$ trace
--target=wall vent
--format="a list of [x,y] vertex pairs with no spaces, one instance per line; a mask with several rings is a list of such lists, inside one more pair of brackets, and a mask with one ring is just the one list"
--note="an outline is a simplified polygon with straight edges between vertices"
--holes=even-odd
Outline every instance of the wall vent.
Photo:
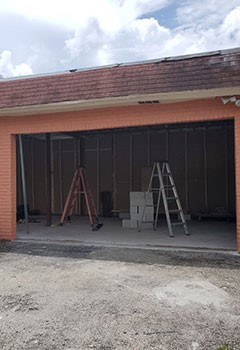
[[138,101],[138,104],[156,104],[161,102],[158,100],[147,100],[145,101]]

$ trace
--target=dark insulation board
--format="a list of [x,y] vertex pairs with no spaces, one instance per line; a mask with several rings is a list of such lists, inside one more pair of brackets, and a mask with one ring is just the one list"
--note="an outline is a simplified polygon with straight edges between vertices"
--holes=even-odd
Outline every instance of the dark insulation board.
[[[234,158],[234,129],[232,123],[208,127],[203,122],[202,126],[191,124],[187,127],[181,128],[173,128],[140,132],[127,131],[120,133],[92,135],[52,141],[52,171],[53,213],[60,214],[62,210],[77,165],[86,166],[89,181],[99,213],[102,213],[101,192],[110,191],[114,201],[113,205],[115,210],[124,211],[129,211],[129,190],[141,191],[154,161],[168,160],[170,164],[182,204],[183,208],[192,212],[196,212],[200,210],[213,210],[219,207],[229,209],[233,214],[235,210],[235,181]],[[29,208],[45,213],[46,203],[46,176],[45,141],[34,138],[24,138],[24,150]],[[19,157],[17,159],[17,192],[18,204],[22,203]],[[87,213],[84,203],[79,199],[74,213]]]

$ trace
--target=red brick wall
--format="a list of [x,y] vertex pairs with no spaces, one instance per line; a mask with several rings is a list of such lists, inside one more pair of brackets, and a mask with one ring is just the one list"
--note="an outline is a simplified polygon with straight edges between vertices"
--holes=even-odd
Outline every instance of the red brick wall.
[[[223,105],[220,99],[211,99],[170,104],[142,105],[110,108],[94,109],[76,112],[63,113],[43,114],[33,116],[13,117],[1,117],[0,120],[0,231],[0,239],[14,239],[16,234],[15,214],[16,210],[16,165],[15,134],[22,134],[46,132],[55,132],[88,130],[146,125],[201,121],[235,118],[236,165],[237,193],[237,216],[240,217],[240,127],[240,109],[236,107],[233,103]],[[240,218],[237,224],[238,240],[238,250],[240,251]]]
[[15,136],[8,133],[4,133],[1,127],[0,128],[0,181],[0,238],[13,239],[15,238],[16,224],[16,160],[16,149]]

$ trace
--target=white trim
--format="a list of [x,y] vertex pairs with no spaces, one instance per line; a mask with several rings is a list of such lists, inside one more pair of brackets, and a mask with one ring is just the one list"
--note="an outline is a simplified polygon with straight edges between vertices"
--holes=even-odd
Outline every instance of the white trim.
[[0,109],[0,116],[14,116],[31,115],[52,113],[61,112],[68,112],[81,110],[101,108],[115,106],[123,106],[136,105],[140,101],[150,101],[159,100],[160,104],[165,103],[173,103],[194,100],[201,99],[205,99],[235,95],[240,95],[240,87],[231,87],[229,88],[219,88],[203,90],[187,91],[164,93],[160,93],[140,95],[95,99],[70,101],[55,103],[33,105],[16,107],[6,108]]

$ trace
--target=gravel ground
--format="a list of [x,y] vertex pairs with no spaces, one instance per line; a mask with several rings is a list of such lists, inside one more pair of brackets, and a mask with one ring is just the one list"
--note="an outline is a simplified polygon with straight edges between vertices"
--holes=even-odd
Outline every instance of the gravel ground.
[[152,349],[161,350],[217,350],[220,345],[229,344],[229,349],[240,350],[240,256],[235,254],[149,250],[73,246],[61,244],[23,243],[0,243],[0,350],[40,350],[86,350],[90,349],[107,350],[117,349],[138,350]]

